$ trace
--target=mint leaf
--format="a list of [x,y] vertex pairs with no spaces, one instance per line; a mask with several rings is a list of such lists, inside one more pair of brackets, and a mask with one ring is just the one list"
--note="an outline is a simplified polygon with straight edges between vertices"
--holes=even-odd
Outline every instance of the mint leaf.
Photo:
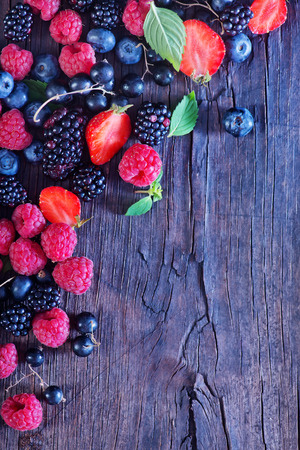
[[150,4],[150,9],[146,17],[144,24],[144,32],[145,38],[151,48],[163,58],[167,60],[172,64],[176,71],[179,71],[185,44],[186,42],[186,33],[184,23],[177,14],[171,10],[156,7],[153,0]]
[[152,205],[152,200],[150,196],[148,196],[143,198],[129,207],[125,215],[128,216],[135,216],[142,215],[146,213],[151,209]]
[[198,114],[198,105],[195,96],[195,92],[193,91],[189,94],[184,96],[173,112],[171,117],[170,130],[168,137],[175,136],[182,136],[187,134],[191,132],[194,128],[197,120]]
[[[47,85],[47,83],[36,80],[29,79],[27,80],[23,80],[24,83],[28,86],[29,90],[29,102],[39,101],[39,102],[43,103],[48,100],[48,99],[45,92]],[[64,106],[62,104],[58,105],[56,105],[51,102],[46,105],[53,111],[62,106]]]
[[156,182],[160,182],[161,179],[163,175],[163,169],[161,169],[160,173],[155,181]]

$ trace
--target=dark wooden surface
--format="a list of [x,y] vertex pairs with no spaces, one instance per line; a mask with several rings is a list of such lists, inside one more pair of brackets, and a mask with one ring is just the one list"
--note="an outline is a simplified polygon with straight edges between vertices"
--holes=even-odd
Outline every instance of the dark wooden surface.
[[[57,350],[46,349],[46,362],[38,371],[48,383],[61,385],[67,402],[57,407],[44,406],[44,420],[38,434],[17,432],[0,423],[0,448],[10,450],[27,448],[92,450],[173,449],[294,450],[298,447],[299,407],[298,375],[299,363],[299,198],[299,97],[300,87],[299,58],[300,38],[298,1],[291,0],[288,5],[288,20],[284,26],[268,35],[253,38],[253,55],[242,66],[225,61],[207,88],[198,87],[179,74],[170,89],[155,86],[147,75],[144,99],[163,100],[173,106],[190,89],[196,89],[200,115],[194,133],[186,137],[167,140],[159,149],[164,163],[164,199],[148,214],[139,218],[126,218],[123,214],[134,198],[133,187],[121,181],[116,172],[122,151],[104,168],[109,176],[105,197],[83,208],[83,216],[95,218],[78,232],[79,240],[75,255],[85,255],[95,261],[95,277],[91,289],[83,296],[64,295],[64,305],[69,315],[87,309],[99,316],[101,348],[85,360],[72,355],[69,342]],[[255,117],[255,130],[245,138],[237,140],[224,132],[220,123],[223,112],[233,105],[248,107]],[[49,38],[48,24],[36,19],[32,39],[25,45],[36,54],[47,51],[58,54],[59,46]],[[41,169],[28,166],[20,176],[33,201],[37,200],[40,189],[52,183],[42,176]],[[39,397],[41,390],[38,380],[30,377],[10,392],[35,392]],[[21,355],[21,363],[13,377],[0,382],[0,401],[7,397],[3,388],[27,371]],[[14,339],[21,354],[28,345],[36,342],[31,333],[30,338]],[[8,6],[17,2],[2,0],[0,10],[1,23]],[[117,79],[133,68],[116,65]],[[1,331],[1,343],[11,341],[10,337]],[[139,65],[133,69],[142,75],[144,69]],[[35,447],[26,447],[30,435]],[[1,45],[5,45],[0,25]],[[107,58],[114,63],[113,51]]]

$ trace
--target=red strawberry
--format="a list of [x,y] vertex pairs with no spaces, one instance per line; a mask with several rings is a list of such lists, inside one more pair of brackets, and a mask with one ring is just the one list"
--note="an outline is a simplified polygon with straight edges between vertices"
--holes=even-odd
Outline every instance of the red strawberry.
[[102,112],[91,119],[86,129],[86,139],[90,154],[91,160],[94,164],[99,165],[106,163],[120,150],[127,141],[131,133],[131,124],[129,116],[124,112],[132,105],[128,105],[121,108],[112,109]]
[[287,9],[286,0],[254,0],[251,6],[254,16],[250,21],[248,26],[252,33],[257,34],[263,34],[273,30],[281,26],[285,21],[287,17]]
[[65,223],[71,226],[77,225],[79,220],[81,211],[81,207],[79,199],[76,195],[69,191],[61,187],[57,186],[52,186],[46,188],[41,191],[40,196],[39,205],[42,212],[44,216],[49,222],[54,223]]
[[189,76],[196,82],[206,82],[210,81],[212,75],[219,69],[225,54],[225,46],[223,41],[219,35],[215,32],[206,24],[198,20],[188,20],[184,22],[186,30],[186,43],[180,69],[183,73]]

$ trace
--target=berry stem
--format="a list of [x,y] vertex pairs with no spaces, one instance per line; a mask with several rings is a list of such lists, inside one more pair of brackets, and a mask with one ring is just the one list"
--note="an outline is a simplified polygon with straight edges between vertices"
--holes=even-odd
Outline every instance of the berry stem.
[[4,390],[7,392],[9,392],[9,390],[16,386],[22,381],[27,378],[34,375],[35,374],[31,373],[27,375],[25,375],[21,373],[23,375],[22,378],[15,383],[9,386],[7,386],[9,387]]
[[10,278],[4,282],[0,285],[0,288],[5,285],[11,281],[15,278],[15,276],[11,278]]
[[143,81],[146,74],[149,73],[151,74],[151,71],[149,70],[149,66],[153,66],[153,64],[148,63],[147,58],[147,54],[146,54],[148,49],[146,47],[143,43],[139,43],[136,47],[137,48],[141,46],[142,46],[144,55],[144,58],[146,69],[141,78]]
[[212,8],[208,3],[207,1],[204,1],[204,4],[200,3],[196,2],[198,3],[186,4],[181,2],[177,0],[173,0],[175,4],[176,3],[180,5],[185,6],[187,7],[185,8],[191,8],[189,7],[198,6],[207,9],[214,15],[219,19],[219,16]]

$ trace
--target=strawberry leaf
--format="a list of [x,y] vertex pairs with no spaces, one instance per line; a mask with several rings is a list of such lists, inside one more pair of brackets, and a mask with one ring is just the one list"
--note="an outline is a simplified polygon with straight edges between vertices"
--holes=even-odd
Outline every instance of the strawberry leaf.
[[150,196],[148,196],[143,198],[129,207],[125,215],[128,216],[135,216],[142,215],[146,213],[151,209],[152,205],[152,200]]
[[179,71],[185,44],[186,42],[186,33],[184,23],[177,14],[171,10],[156,7],[153,0],[150,4],[150,9],[146,17],[144,24],[144,32],[145,38],[151,48],[163,58],[167,60],[172,64],[176,71]]
[[175,109],[172,114],[170,126],[170,132],[168,137],[175,136],[181,136],[185,135],[189,133],[194,129],[198,116],[198,106],[195,95],[194,90],[189,94],[184,96],[182,100],[177,105]]

